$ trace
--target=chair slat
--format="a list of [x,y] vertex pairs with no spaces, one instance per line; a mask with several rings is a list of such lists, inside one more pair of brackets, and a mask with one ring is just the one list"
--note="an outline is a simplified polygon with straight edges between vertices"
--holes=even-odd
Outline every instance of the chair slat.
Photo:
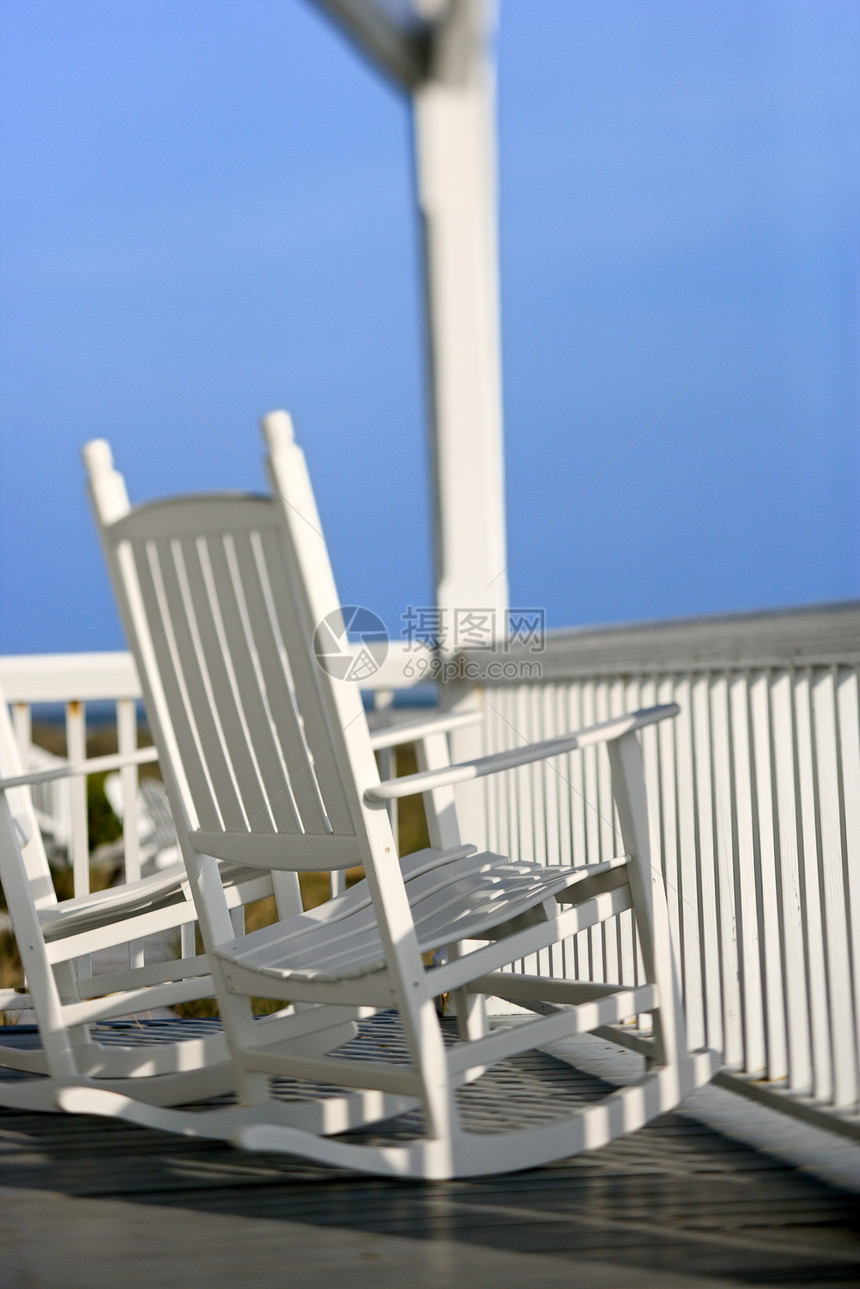
[[262,532],[261,542],[267,565],[280,593],[275,596],[274,603],[279,629],[290,658],[304,730],[313,760],[313,768],[333,832],[350,835],[354,830],[351,811],[340,773],[335,744],[343,737],[344,731],[332,726],[320,693],[321,672],[304,635],[313,631],[313,625],[301,621],[300,610],[291,591],[291,580],[285,563],[283,548],[273,533]]
[[224,747],[224,735],[217,717],[217,703],[213,694],[200,635],[200,625],[196,618],[187,578],[182,547],[169,539],[148,544],[155,553],[162,579],[165,603],[182,671],[188,719],[197,727],[201,754],[216,796],[224,827],[237,830],[246,829],[247,823],[233,775],[231,764]]
[[839,791],[838,745],[835,669],[828,668],[815,675],[812,693],[815,741],[819,775],[820,811],[820,863],[826,932],[825,942],[827,957],[833,1060],[833,1105],[846,1108],[856,1103],[858,1095],[851,989],[852,974],[843,871],[843,846]]
[[[212,829],[221,827],[221,820],[201,746],[201,732],[191,720],[183,673],[175,653],[177,643],[175,629],[171,630],[162,613],[162,601],[157,588],[150,557],[157,560],[157,553],[149,551],[146,544],[129,545],[124,552],[122,546],[119,551],[120,560],[127,550],[134,562],[137,584],[147,622],[139,628],[151,646],[158,666],[158,674],[166,708],[171,712],[173,729],[179,748],[183,770],[200,825]],[[188,633],[180,631],[180,640]]]
[[252,633],[242,579],[237,563],[233,535],[228,533],[221,540],[210,538],[208,549],[210,564],[218,588],[222,623],[231,662],[237,702],[267,808],[277,829],[289,833],[301,832],[301,825],[289,786],[283,759],[274,736],[271,717],[265,702],[265,688],[252,647]]
[[273,605],[262,580],[265,569],[264,555],[259,533],[234,536],[234,549],[247,607],[250,627],[265,681],[265,696],[289,776],[290,790],[306,832],[324,833],[330,830],[315,776],[309,765],[300,718],[296,708],[282,646],[276,626]]
[[[462,939],[481,938],[482,932],[527,912],[570,884],[570,873],[559,869],[539,871],[524,865],[489,863],[487,854],[470,857],[445,867],[441,876],[437,870],[409,882],[410,903],[422,952]],[[349,909],[343,917],[335,906],[347,898],[341,897],[327,905],[330,923],[304,916],[292,920],[290,928],[271,927],[217,951],[220,958],[242,965],[282,974],[315,972],[329,977],[340,975],[346,978],[384,963],[384,954],[375,915],[369,903]],[[354,902],[358,892],[349,892]]]
[[274,825],[251,748],[246,716],[237,702],[234,660],[226,630],[225,617],[234,606],[221,604],[226,590],[222,579],[217,578],[211,555],[224,542],[222,537],[214,536],[208,539],[185,538],[181,544],[184,570],[216,717],[222,730],[225,752],[250,830],[257,832],[272,832]]

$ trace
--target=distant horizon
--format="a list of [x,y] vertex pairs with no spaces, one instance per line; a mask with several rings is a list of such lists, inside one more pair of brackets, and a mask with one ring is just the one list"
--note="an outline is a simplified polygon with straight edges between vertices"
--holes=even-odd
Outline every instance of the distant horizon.
[[[107,437],[134,500],[184,491],[263,488],[257,417],[277,406],[290,409],[310,467],[343,601],[373,608],[396,638],[406,606],[434,604],[418,229],[412,196],[409,108],[309,2],[139,0],[4,0],[0,61],[4,149],[0,158],[0,389],[0,653],[64,652],[124,648],[85,495],[79,450],[85,439]],[[548,630],[828,605],[860,599],[860,5],[844,0],[660,0],[604,5],[595,0],[502,0],[497,44],[502,308],[510,603],[544,607]]]

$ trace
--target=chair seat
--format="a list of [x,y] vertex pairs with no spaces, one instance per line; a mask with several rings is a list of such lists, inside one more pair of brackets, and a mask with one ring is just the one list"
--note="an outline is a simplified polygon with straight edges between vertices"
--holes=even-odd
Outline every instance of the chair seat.
[[[404,875],[420,951],[424,954],[458,941],[490,937],[496,928],[556,897],[582,881],[628,864],[627,856],[579,867],[551,866],[513,861],[489,852],[466,854],[459,850],[451,860],[441,851],[435,864],[429,868],[426,850],[415,876],[404,862]],[[225,962],[248,968],[273,978],[323,983],[360,977],[385,969],[385,955],[366,882],[362,882],[317,908],[222,945],[214,953]]]
[[[184,865],[180,862],[145,878],[66,900],[39,910],[39,917],[45,940],[51,942],[113,924],[117,920],[155,911],[187,900],[188,878]],[[259,876],[259,871],[243,865],[224,864],[225,886],[232,886]]]

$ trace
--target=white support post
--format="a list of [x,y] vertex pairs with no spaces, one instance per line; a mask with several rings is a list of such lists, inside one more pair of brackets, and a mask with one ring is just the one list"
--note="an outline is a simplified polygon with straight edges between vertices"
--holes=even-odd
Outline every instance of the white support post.
[[418,198],[424,229],[431,398],[431,434],[434,482],[437,605],[445,612],[444,652],[455,652],[453,612],[471,609],[493,612],[497,636],[507,633],[507,592],[504,500],[496,176],[493,74],[486,48],[494,5],[487,0],[467,0],[443,8],[426,2],[421,7],[433,22],[429,74],[413,90]]

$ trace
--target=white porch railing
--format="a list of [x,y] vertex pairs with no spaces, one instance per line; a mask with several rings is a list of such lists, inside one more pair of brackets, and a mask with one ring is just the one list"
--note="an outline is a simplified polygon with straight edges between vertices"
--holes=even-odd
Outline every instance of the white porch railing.
[[[652,814],[652,849],[664,872],[683,984],[690,1044],[722,1048],[727,1071],[720,1079],[756,1095],[776,1094],[801,1114],[822,1110],[845,1130],[860,1131],[860,712],[860,605],[854,603],[813,609],[551,634],[542,653],[510,651],[508,662],[540,663],[541,679],[483,684],[485,752],[543,738],[641,706],[675,701],[682,710],[677,720],[642,732]],[[550,863],[592,860],[624,849],[610,806],[608,763],[595,749],[480,781],[488,846]],[[613,930],[583,933],[556,956],[555,972],[626,981],[635,978],[637,952],[627,914]],[[465,659],[480,668],[478,652]]]
[[[860,604],[806,610],[552,634],[542,654],[511,650],[507,662],[529,662],[531,680],[494,680],[478,690],[486,713],[479,750],[489,752],[542,738],[640,706],[674,700],[682,709],[677,720],[643,732],[652,813],[652,845],[666,878],[691,1044],[722,1048],[726,1066],[721,1081],[853,1133],[860,1125]],[[624,849],[609,807],[609,765],[594,749],[478,782],[476,804],[489,847],[550,863],[585,862]],[[65,703],[69,755],[83,757],[88,703],[114,702],[121,751],[136,746],[139,686],[131,658],[126,653],[0,658],[0,682],[13,710],[22,749],[29,747],[32,704]],[[637,949],[628,913],[613,927],[585,933],[556,951],[550,968],[560,975],[635,981]],[[70,848],[78,891],[87,889],[86,796],[82,779],[69,783]],[[134,811],[125,810],[126,874],[132,879],[140,865]],[[396,648],[376,681],[385,691],[403,686],[403,659]],[[126,770],[125,800],[133,800],[137,781],[135,769]],[[476,653],[463,660],[481,668],[487,656]]]
[[[0,658],[0,687],[10,706],[23,763],[31,768],[40,767],[39,752],[33,750],[31,734],[33,707],[39,704],[64,705],[65,712],[66,754],[71,761],[82,761],[87,755],[87,703],[113,703],[119,753],[132,753],[138,746],[137,704],[141,695],[136,669],[129,653],[91,653],[87,654],[13,656]],[[50,837],[64,847],[73,869],[75,895],[86,893],[90,887],[86,777],[77,776],[42,786],[35,795],[41,824]],[[140,878],[140,855],[136,813],[126,809],[123,830],[125,880]],[[120,771],[125,802],[135,802],[138,790],[138,767],[129,765]]]
[[[79,762],[86,757],[87,740],[95,725],[115,725],[119,753],[128,754],[138,747],[138,705],[142,696],[136,668],[129,652],[0,656],[0,690],[9,704],[24,765],[32,769],[44,768],[60,759],[32,744],[34,709],[38,721],[40,705],[50,705],[52,722],[56,720],[58,707],[63,708],[67,759]],[[37,815],[49,847],[66,855],[73,869],[75,895],[88,893],[90,886],[86,777],[74,776],[38,786],[33,792]],[[136,765],[120,770],[123,802],[123,843],[125,880],[135,880],[140,876],[141,858],[138,809],[139,777]],[[378,707],[386,707],[394,689],[417,684],[423,671],[415,668],[416,651],[394,644],[380,670],[376,674]],[[383,775],[394,772],[391,752],[384,754]],[[404,662],[409,660],[411,680],[404,677]]]

